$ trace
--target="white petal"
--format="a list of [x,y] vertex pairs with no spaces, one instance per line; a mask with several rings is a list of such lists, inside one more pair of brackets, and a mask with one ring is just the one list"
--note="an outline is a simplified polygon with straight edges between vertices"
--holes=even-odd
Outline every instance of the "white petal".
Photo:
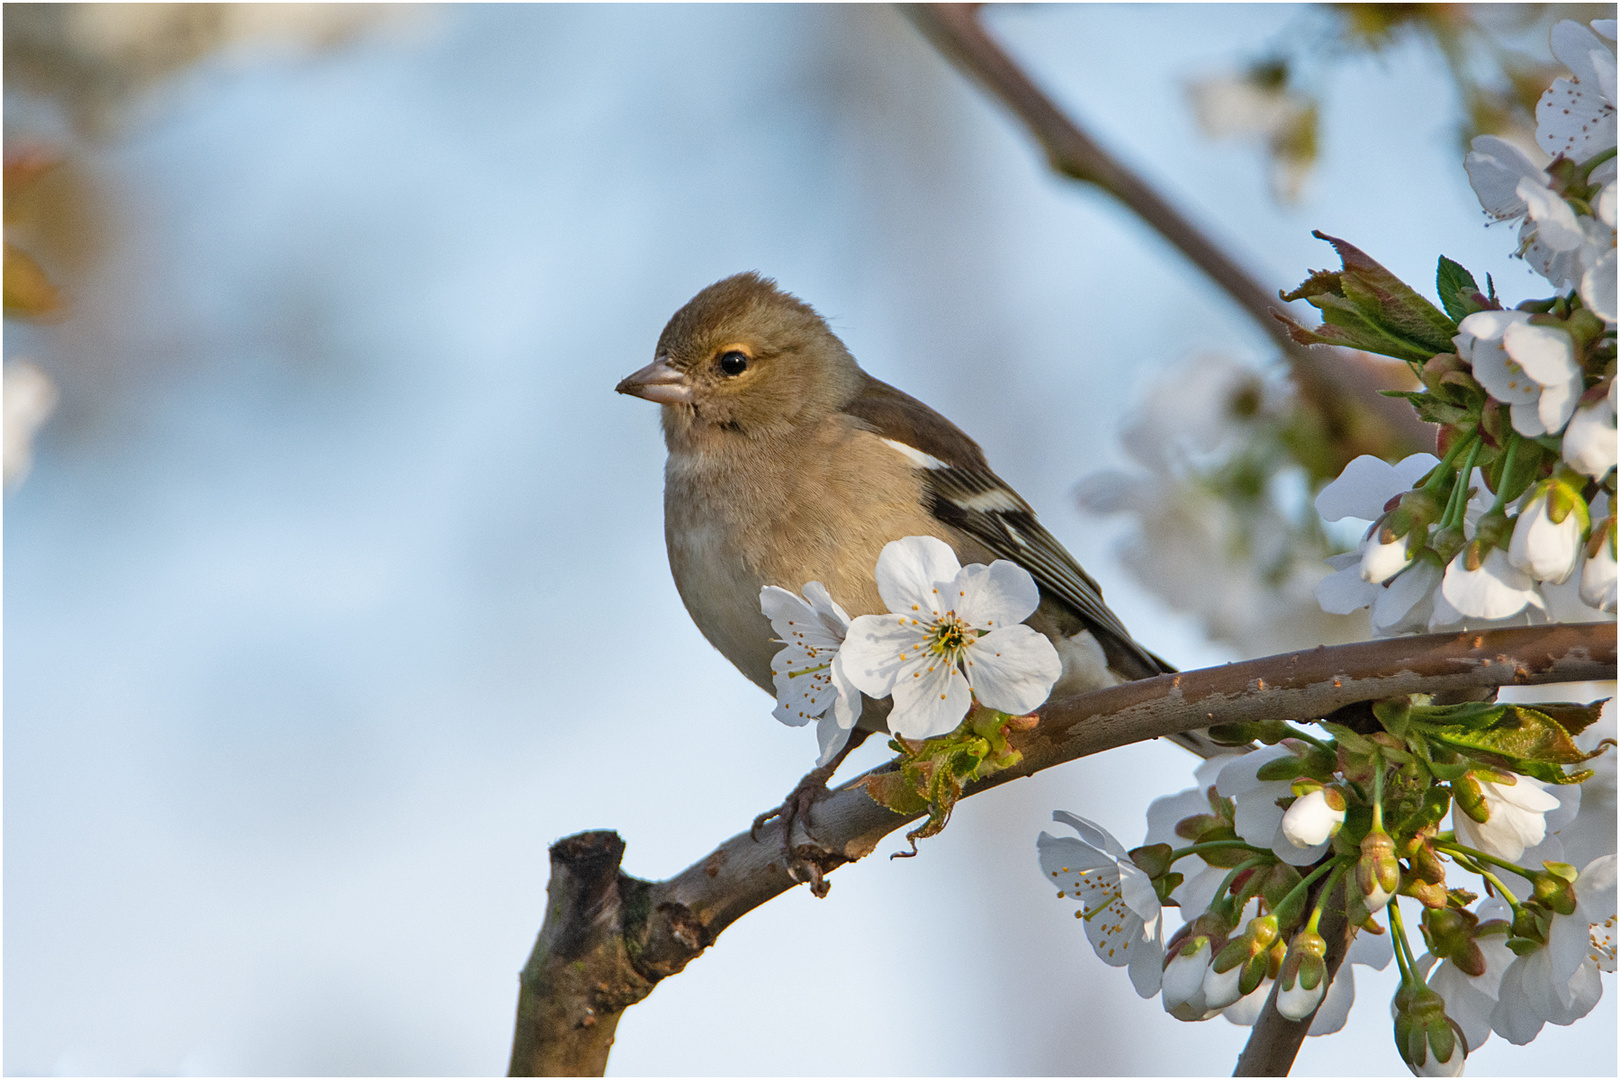
[[1605,101],[1598,83],[1580,83],[1561,78],[1555,80],[1537,101],[1537,144],[1551,156],[1562,154],[1578,162],[1584,162],[1599,153],[1616,145],[1616,117],[1614,105]]
[[1599,64],[1612,69],[1615,62],[1613,54],[1588,27],[1572,20],[1562,20],[1553,27],[1550,36],[1551,48],[1554,56],[1567,67],[1575,78],[1585,84],[1596,84],[1599,80]]
[[1256,1022],[1272,989],[1273,980],[1268,977],[1262,980],[1256,989],[1225,1010],[1222,1015],[1231,1023],[1238,1026],[1250,1027]]
[[1345,963],[1339,970],[1329,987],[1307,1033],[1310,1037],[1333,1034],[1343,1029],[1355,999],[1355,992],[1353,971],[1349,963]]
[[1361,577],[1370,584],[1381,584],[1402,571],[1410,564],[1411,560],[1407,553],[1408,542],[1405,536],[1399,537],[1386,545],[1374,534],[1365,546],[1360,566]]
[[926,627],[914,619],[902,615],[861,615],[851,623],[848,635],[838,654],[844,673],[854,686],[876,700],[890,695],[904,665],[929,649]]
[[1491,1014],[1491,1026],[1496,1033],[1514,1045],[1525,1045],[1532,1041],[1542,1028],[1544,1021],[1531,1010],[1523,983],[1526,958],[1517,956],[1506,970],[1499,987],[1498,1001]]
[[1128,908],[1145,920],[1151,920],[1160,914],[1161,906],[1151,879],[1143,870],[1127,860],[1120,860],[1118,864],[1121,894]]
[[1376,634],[1383,635],[1424,629],[1431,612],[1435,592],[1441,583],[1442,570],[1431,561],[1425,560],[1414,564],[1388,584],[1376,599],[1371,612],[1371,624]]
[[1600,479],[1616,464],[1617,454],[1616,431],[1616,413],[1606,396],[1596,402],[1577,408],[1564,434],[1562,452],[1564,460],[1577,470],[1594,479]]
[[1550,433],[1541,416],[1538,396],[1537,401],[1524,404],[1514,404],[1510,406],[1511,422],[1514,430],[1527,437],[1534,438]]
[[1409,456],[1393,466],[1371,455],[1361,455],[1346,465],[1340,476],[1328,484],[1316,497],[1315,508],[1326,521],[1337,521],[1349,516],[1372,520],[1380,517],[1385,511],[1385,505],[1392,497],[1410,489],[1413,484],[1438,463],[1438,459],[1426,452]]
[[846,611],[833,599],[825,586],[819,581],[806,582],[803,588],[803,594],[829,631],[833,632],[841,640],[851,620]]
[[924,619],[927,612],[937,619],[949,605],[943,603],[940,594],[955,579],[961,568],[950,546],[938,538],[927,536],[910,536],[885,544],[877,562],[875,576],[880,594],[891,612]]
[[1551,521],[1547,496],[1544,492],[1537,495],[1524,506],[1516,523],[1509,547],[1510,562],[1537,580],[1560,584],[1570,577],[1581,558],[1583,538],[1579,516],[1573,512],[1568,513],[1562,523]]
[[1395,955],[1391,935],[1387,933],[1377,934],[1358,932],[1346,952],[1345,963],[1367,966],[1375,970],[1383,970]]
[[[1174,847],[1184,846],[1190,841],[1176,834],[1175,828],[1178,823],[1186,818],[1210,813],[1210,806],[1202,789],[1194,788],[1157,798],[1149,805],[1146,816],[1148,826],[1144,843],[1148,845],[1166,843]],[[1186,856],[1187,861],[1197,856]]]
[[1520,322],[1507,326],[1502,337],[1504,347],[1511,358],[1532,378],[1544,387],[1559,385],[1578,375],[1581,369],[1575,358],[1572,338],[1566,331],[1553,327]]
[[1481,135],[1474,138],[1464,163],[1470,183],[1486,212],[1496,219],[1510,219],[1526,213],[1525,202],[1517,195],[1517,186],[1522,179],[1531,178],[1546,182],[1543,167],[1528,156],[1517,146],[1493,135]]
[[1455,557],[1445,571],[1441,588],[1444,598],[1462,615],[1484,619],[1505,618],[1516,614],[1532,601],[1534,583],[1528,576],[1508,562],[1506,553],[1499,549],[1491,549],[1477,569],[1469,571],[1465,565],[1466,549]]
[[1309,792],[1295,800],[1284,814],[1281,825],[1285,839],[1293,846],[1299,848],[1309,848],[1325,842],[1345,819],[1345,811],[1341,809],[1335,810],[1328,804],[1325,793],[1320,789]]
[[1277,1011],[1287,1019],[1297,1021],[1303,1019],[1313,1011],[1325,996],[1326,988],[1322,982],[1312,989],[1307,990],[1301,981],[1297,979],[1292,987],[1279,987],[1276,1002]]
[[992,630],[1019,624],[1034,612],[1040,601],[1039,589],[1030,573],[1016,564],[1006,560],[996,560],[988,566],[973,564],[963,569],[955,578],[956,595],[947,597],[947,607],[954,610],[959,618],[969,625],[981,630]]
[[1359,556],[1354,556],[1357,562],[1348,568],[1340,569],[1321,579],[1314,588],[1314,596],[1323,611],[1330,614],[1349,614],[1374,602],[1385,591],[1379,586],[1370,584],[1362,579],[1359,563]]
[[1073,813],[1059,810],[1053,812],[1053,819],[1068,825],[1079,833],[1083,842],[1106,856],[1113,863],[1129,862],[1128,853],[1121,843],[1108,831],[1096,823]]
[[1586,560],[1583,566],[1580,593],[1582,601],[1589,606],[1608,612],[1614,612],[1620,599],[1620,589],[1616,589],[1620,578],[1617,568],[1612,531],[1610,537],[1600,544],[1596,554]]
[[969,683],[954,664],[937,654],[921,653],[900,668],[892,690],[894,705],[888,720],[890,730],[897,735],[912,739],[925,739],[945,734],[956,728],[968,712],[972,699]]
[[1223,1009],[1238,1001],[1241,996],[1239,984],[1241,979],[1243,965],[1239,964],[1224,972],[1216,972],[1212,966],[1207,970],[1202,987],[1207,1007],[1213,1009]]
[[1539,397],[1540,387],[1504,349],[1502,342],[1506,330],[1529,319],[1527,312],[1491,310],[1469,314],[1459,324],[1459,332],[1453,339],[1461,358],[1469,362],[1474,376],[1494,398],[1510,404],[1530,404]]
[[1537,223],[1537,236],[1543,243],[1555,251],[1573,251],[1583,243],[1584,235],[1573,210],[1564,199],[1549,189],[1544,175],[1541,179],[1525,178],[1519,182],[1517,193],[1527,206],[1529,217]]
[[827,765],[847,743],[850,735],[850,729],[839,724],[833,711],[829,710],[819,720],[817,726],[817,738],[820,752],[816,762],[818,768]]
[[989,632],[968,646],[965,655],[968,679],[979,701],[987,707],[1015,715],[1027,714],[1044,703],[1062,672],[1062,662],[1051,642],[1029,626],[1019,623]]
[[[1611,323],[1616,321],[1617,297],[1616,251],[1612,248],[1586,268],[1581,278],[1580,294],[1584,305],[1600,318]],[[1614,200],[1610,194],[1608,199],[1611,214]],[[1611,185],[1605,192],[1611,194],[1615,188]]]

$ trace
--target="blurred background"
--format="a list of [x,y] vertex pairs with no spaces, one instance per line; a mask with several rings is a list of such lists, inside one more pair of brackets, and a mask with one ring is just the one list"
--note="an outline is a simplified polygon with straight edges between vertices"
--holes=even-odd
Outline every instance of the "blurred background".
[[[1200,372],[1257,388],[1282,428],[1291,406],[1266,336],[1167,244],[1104,195],[1052,176],[1021,130],[890,8],[861,6],[5,5],[6,286],[4,865],[4,1070],[11,1074],[485,1074],[505,1071],[519,970],[542,919],[549,843],[584,828],[616,828],[627,840],[626,871],[652,879],[676,873],[779,800],[816,757],[812,729],[790,729],[690,624],[669,579],[662,540],[662,446],[654,407],[612,394],[689,295],[726,274],[757,268],[823,311],[869,371],[926,400],[966,429],[1096,578],[1137,637],[1184,668],[1366,635],[1365,620],[1323,618],[1308,593],[1335,543],[1307,513],[1311,471],[1277,450],[1243,488],[1275,516],[1239,513],[1220,414],[1208,439],[1166,460],[1177,389]],[[1488,230],[1460,163],[1469,132],[1529,133],[1531,103],[1552,78],[1546,30],[1565,8],[996,7],[985,22],[1055,98],[1273,288],[1334,262],[1312,227],[1348,239],[1421,288],[1443,251],[1513,300],[1540,292],[1506,229]],[[870,860],[838,872],[825,902],[799,889],[756,911],[624,1017],[612,1074],[1228,1074],[1248,1031],[1223,1021],[1181,1025],[1096,959],[1067,907],[1038,878],[1033,839],[1057,807],[1092,817],[1132,844],[1151,798],[1191,786],[1192,758],[1155,743],[1081,761],[971,800],[914,861]],[[1494,1038],[1468,1061],[1471,1075],[1615,1073],[1613,1001],[1520,1049]],[[1360,1001],[1344,1034],[1306,1042],[1296,1074],[1405,1075],[1388,1036],[1394,969],[1358,972]],[[1118,496],[1156,469],[1189,492],[1178,525]],[[851,764],[883,759],[876,739]]]

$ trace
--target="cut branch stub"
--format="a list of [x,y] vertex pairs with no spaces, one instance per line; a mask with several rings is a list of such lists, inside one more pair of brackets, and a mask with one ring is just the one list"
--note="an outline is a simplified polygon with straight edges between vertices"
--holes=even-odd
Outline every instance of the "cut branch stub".
[[602,1075],[623,1009],[643,999],[660,979],[679,970],[708,945],[708,934],[677,902],[657,904],[658,919],[647,918],[654,909],[652,884],[620,873],[625,842],[612,831],[593,831],[567,837],[550,848],[551,872],[545,918],[533,951],[522,971],[510,1076]]

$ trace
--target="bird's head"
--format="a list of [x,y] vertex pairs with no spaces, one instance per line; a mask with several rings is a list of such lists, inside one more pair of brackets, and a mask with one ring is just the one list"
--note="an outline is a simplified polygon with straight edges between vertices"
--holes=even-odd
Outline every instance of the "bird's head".
[[702,290],[672,317],[659,338],[653,363],[620,381],[617,391],[663,404],[665,433],[672,440],[740,435],[755,438],[780,433],[829,416],[859,391],[861,372],[844,346],[812,308],[753,271],[726,278]]

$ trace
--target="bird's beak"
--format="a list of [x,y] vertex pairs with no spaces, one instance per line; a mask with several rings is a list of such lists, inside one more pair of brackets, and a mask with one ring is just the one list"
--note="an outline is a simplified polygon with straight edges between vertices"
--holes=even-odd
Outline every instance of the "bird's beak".
[[677,404],[690,402],[692,398],[692,389],[685,375],[661,358],[621,380],[615,389],[619,393],[632,395],[660,404]]

